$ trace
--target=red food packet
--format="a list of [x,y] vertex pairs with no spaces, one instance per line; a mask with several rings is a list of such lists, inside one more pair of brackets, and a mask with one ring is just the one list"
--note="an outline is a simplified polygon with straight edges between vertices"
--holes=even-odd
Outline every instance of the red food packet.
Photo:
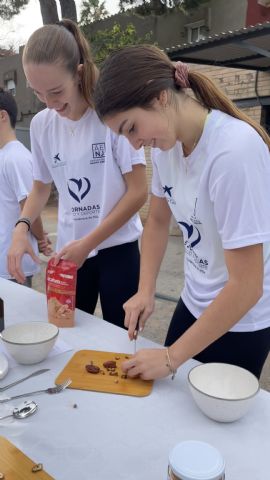
[[54,266],[54,260],[53,258],[49,260],[46,271],[46,292],[47,296],[48,318],[49,322],[54,324],[59,327],[74,327],[75,307],[76,293],[77,271],[77,265],[73,262],[65,260],[60,260],[58,264]]

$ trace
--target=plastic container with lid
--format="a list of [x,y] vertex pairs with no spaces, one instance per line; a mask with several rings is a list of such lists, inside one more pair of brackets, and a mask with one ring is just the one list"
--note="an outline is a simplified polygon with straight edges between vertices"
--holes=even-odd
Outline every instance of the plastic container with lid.
[[168,476],[168,480],[225,480],[225,462],[219,451],[211,445],[207,443],[199,441],[195,441],[185,441],[178,444],[174,447],[169,456]]

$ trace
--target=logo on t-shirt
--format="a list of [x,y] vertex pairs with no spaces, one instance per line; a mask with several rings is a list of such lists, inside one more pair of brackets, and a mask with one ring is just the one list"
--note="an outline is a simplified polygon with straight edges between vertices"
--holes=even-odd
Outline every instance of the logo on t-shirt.
[[168,187],[166,184],[163,188],[164,194],[166,194],[166,193],[170,196],[168,197],[172,197],[171,190],[174,188],[172,187]]
[[179,221],[178,223],[183,227],[183,231],[185,251],[187,256],[187,261],[191,263],[194,267],[202,273],[205,273],[208,267],[208,259],[202,258],[194,251],[194,247],[196,247],[201,241],[201,235],[199,230],[194,225]]
[[104,141],[103,143],[93,143],[92,146],[92,157],[90,160],[90,164],[100,163],[104,163],[105,161],[105,157],[106,149]]
[[69,193],[74,200],[79,203],[84,199],[89,192],[91,187],[91,184],[89,179],[85,177],[77,179],[76,178],[72,178],[68,180],[68,189]]
[[54,155],[52,165],[53,169],[54,168],[66,165],[66,161],[62,160],[60,156],[60,153],[56,153],[56,155]]
[[201,224],[201,221],[197,218],[197,214],[196,211],[198,198],[196,198],[195,201],[193,213],[190,218],[191,222],[194,224]]
[[163,188],[163,191],[166,197],[165,197],[169,205],[170,204],[175,205],[176,203],[172,195],[172,194],[171,190],[172,192],[173,187],[170,187],[166,185],[165,185],[161,188]]
[[69,195],[78,203],[71,207],[71,212],[73,216],[73,219],[77,221],[82,220],[92,220],[96,222],[99,217],[101,208],[99,204],[89,204],[81,201],[88,195],[91,188],[90,180],[86,176],[81,178],[70,178],[67,183]]

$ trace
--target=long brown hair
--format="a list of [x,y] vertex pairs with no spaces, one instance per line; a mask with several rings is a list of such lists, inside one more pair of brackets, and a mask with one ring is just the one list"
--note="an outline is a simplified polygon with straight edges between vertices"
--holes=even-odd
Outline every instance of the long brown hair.
[[[154,98],[157,98],[162,90],[170,90],[176,93],[181,89],[175,80],[175,66],[163,51],[152,45],[138,45],[124,48],[113,53],[104,63],[100,71],[99,78],[94,93],[96,111],[101,119],[116,113],[136,107],[151,109],[151,104]],[[206,75],[191,70],[188,74],[188,80],[194,95],[199,102],[208,109],[217,109],[247,123],[256,130],[270,149],[270,138],[265,130],[257,123],[240,110],[234,104]]]
[[23,51],[23,64],[31,63],[36,64],[49,63],[47,64],[57,63],[61,65],[69,71],[72,75],[76,74],[78,65],[83,63],[83,69],[81,79],[81,91],[85,100],[90,107],[93,107],[93,94],[95,83],[96,70],[92,57],[89,44],[77,25],[72,21],[68,19],[64,19],[57,24],[51,25],[46,25],[36,30],[30,37]]

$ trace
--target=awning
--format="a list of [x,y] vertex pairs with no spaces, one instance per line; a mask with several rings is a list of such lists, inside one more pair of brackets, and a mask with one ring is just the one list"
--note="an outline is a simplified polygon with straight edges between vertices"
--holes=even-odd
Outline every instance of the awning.
[[265,71],[270,70],[270,21],[265,23],[247,27],[241,29],[215,34],[199,41],[170,47],[164,50],[173,61],[180,60],[189,63],[247,69]]

